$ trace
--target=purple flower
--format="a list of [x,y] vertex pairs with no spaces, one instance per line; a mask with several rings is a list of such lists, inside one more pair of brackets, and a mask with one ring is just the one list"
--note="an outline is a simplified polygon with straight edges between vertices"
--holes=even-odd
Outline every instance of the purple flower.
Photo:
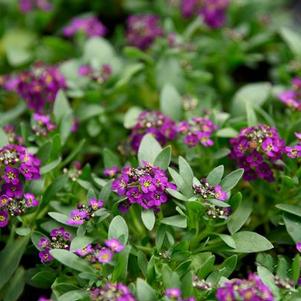
[[107,263],[111,262],[113,255],[112,251],[111,250],[106,248],[103,248],[99,250],[97,256],[97,260],[101,263]]
[[285,147],[285,152],[288,157],[293,158],[300,158],[301,156],[301,143],[300,145],[296,145],[291,147]]
[[127,21],[127,38],[128,44],[144,50],[150,47],[156,38],[163,35],[163,31],[159,24],[159,18],[153,15],[135,15],[129,17]]
[[40,297],[39,297],[38,301],[52,301],[52,299],[42,296]]
[[301,87],[300,83],[301,79],[299,78],[295,78],[293,79],[292,80],[292,89],[281,92],[278,96],[278,97],[280,100],[282,102],[290,108],[294,110],[301,111]]
[[115,166],[110,167],[106,168],[104,170],[104,176],[112,178],[119,172],[119,167]]
[[141,189],[144,193],[152,192],[156,191],[156,187],[153,183],[153,180],[151,176],[143,176],[139,178],[139,182]]
[[81,65],[78,70],[78,74],[81,76],[88,76],[92,74],[93,70],[91,66],[89,65]]
[[219,28],[223,26],[225,22],[226,18],[226,11],[229,5],[229,0],[181,0],[181,8],[182,14],[185,18],[189,18],[193,16],[200,15],[203,19],[206,25],[212,28]]
[[178,124],[177,131],[182,134],[184,135],[184,143],[188,145],[189,147],[193,147],[199,144],[201,144],[206,147],[211,147],[214,143],[211,137],[217,128],[217,127],[210,119],[201,117],[195,117],[188,121],[183,121]]
[[51,244],[49,239],[46,237],[41,237],[38,243],[38,248],[42,250],[50,247]]
[[121,252],[124,248],[124,245],[120,243],[120,241],[116,239],[112,238],[113,239],[106,240],[105,243],[106,247],[108,247],[112,252],[117,253]]
[[31,207],[35,207],[39,205],[39,202],[38,201],[33,194],[29,193],[25,193],[24,196],[25,202],[25,206],[29,208]]
[[217,185],[217,187],[216,185],[214,189],[215,193],[215,198],[219,200],[224,201],[228,199],[229,197],[227,193],[228,192],[223,191],[222,187],[220,186],[222,185]]
[[182,293],[181,294],[181,290],[178,288],[169,288],[167,289],[166,289],[165,293],[166,297],[173,299],[179,300],[177,299],[180,298]]
[[161,145],[165,145],[169,141],[175,140],[177,134],[175,122],[160,112],[154,111],[144,111],[139,114],[136,124],[133,128],[130,137],[130,142],[131,146],[134,151],[138,151],[140,144],[142,139],[145,134],[150,133],[156,138]]
[[94,199],[90,199],[88,202],[88,205],[93,209],[91,210],[95,211],[103,207],[104,206],[104,202],[103,200],[99,200],[92,198]]
[[39,257],[42,263],[46,263],[50,262],[54,259],[51,255],[49,251],[51,250],[47,248],[45,249],[44,250],[39,252]]
[[88,245],[81,249],[76,250],[75,252],[78,256],[83,257],[84,257],[92,253],[93,253],[94,250],[91,244],[88,244]]
[[35,10],[50,11],[52,8],[52,4],[50,3],[46,0],[19,0],[19,6],[20,10],[24,13],[27,13],[32,11]]
[[70,216],[67,222],[70,226],[71,225],[75,226],[80,225],[84,223],[86,218],[88,217],[88,213],[85,210],[75,209],[71,211]]
[[217,289],[216,298],[217,296],[218,301],[234,301],[239,300],[270,301],[274,301],[273,295],[269,288],[266,286],[256,274],[249,274],[248,279],[235,279],[225,282],[221,287]]
[[296,249],[299,250],[297,251],[301,253],[301,242],[297,242],[296,245]]
[[36,123],[33,127],[33,131],[34,131],[36,135],[41,136],[47,136],[48,133],[52,131],[56,128],[56,126],[51,120],[50,116],[42,114],[36,113],[33,116],[33,118]]
[[0,228],[6,227],[8,223],[9,218],[8,217],[8,212],[5,210],[0,210]]
[[12,199],[5,195],[1,195],[0,198],[0,208],[4,208],[7,207],[7,206],[10,202]]
[[90,289],[90,298],[92,301],[96,301],[101,299],[105,300],[116,301],[136,301],[136,300],[130,291],[129,288],[121,283],[106,283],[104,286],[100,287],[94,287]]
[[17,185],[19,182],[19,174],[18,169],[8,166],[5,168],[5,172],[3,178],[4,179],[6,183],[10,183],[14,185]]
[[89,37],[105,36],[107,30],[106,30],[105,26],[95,17],[93,16],[87,16],[85,17],[76,17],[71,20],[71,21],[67,26],[63,28],[63,32],[64,36],[68,37],[72,37],[77,34],[77,33],[82,32],[88,36]]
[[16,185],[8,184],[4,184],[2,187],[3,191],[8,197],[15,198],[22,198],[23,194],[23,187],[21,183],[20,183]]

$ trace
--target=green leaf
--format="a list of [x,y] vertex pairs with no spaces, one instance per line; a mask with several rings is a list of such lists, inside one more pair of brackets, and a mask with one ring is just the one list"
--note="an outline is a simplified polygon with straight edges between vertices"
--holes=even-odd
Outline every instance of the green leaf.
[[30,284],[36,287],[45,289],[51,287],[51,286],[54,281],[56,277],[56,273],[55,272],[50,270],[51,271],[45,270],[47,271],[40,271],[31,277]]
[[19,267],[12,278],[9,282],[7,287],[5,291],[4,300],[2,301],[17,301],[21,295],[23,291],[25,284],[25,271],[23,267]]
[[264,103],[267,99],[270,93],[271,89],[271,84],[269,83],[264,82],[262,83],[255,83],[249,84],[245,86],[238,90],[234,97],[232,107],[232,113],[236,116],[247,113],[246,112],[247,104],[248,104],[254,108],[259,107],[264,104]]
[[109,168],[115,166],[120,166],[120,161],[117,155],[109,149],[107,148],[106,147],[103,151],[103,155],[104,163],[105,168]]
[[231,128],[222,128],[224,129],[220,129],[216,132],[216,136],[218,137],[227,138],[232,138],[237,136],[238,134],[238,133],[235,129]]
[[160,222],[164,224],[176,227],[182,228],[186,228],[187,226],[187,221],[186,217],[185,217],[181,215],[174,215],[176,216],[167,217],[162,219]]
[[182,189],[183,194],[190,197],[193,193],[193,187],[192,189],[194,175],[192,170],[190,166],[186,160],[182,157],[180,155],[179,160],[179,172],[183,180],[185,185],[184,186]]
[[146,282],[142,279],[138,278],[137,281],[136,287],[138,300],[141,301],[153,301],[157,300],[155,292],[153,288]]
[[116,265],[112,274],[112,279],[114,282],[121,281],[125,281],[126,279],[127,274],[129,257],[131,249],[130,245],[129,247],[128,245],[123,251],[115,255],[114,259],[116,263]]
[[229,174],[222,180],[221,185],[224,191],[228,192],[229,191],[236,186],[239,181],[243,175],[244,171],[244,169],[239,169],[235,170]]
[[29,62],[32,58],[32,54],[33,44],[35,40],[35,37],[32,32],[17,29],[13,29],[6,32],[2,40],[2,48],[4,48],[9,64],[13,66],[19,66]]
[[220,267],[219,270],[220,268],[223,277],[228,277],[232,274],[235,269],[237,264],[238,256],[236,255],[232,255],[232,256],[227,258]]
[[68,222],[68,216],[64,214],[56,212],[48,212],[48,215],[52,218],[60,223],[67,225],[68,225],[67,220]]
[[161,91],[160,98],[160,109],[162,113],[168,116],[174,120],[178,121],[181,119],[182,115],[182,102],[181,97],[175,87],[170,84],[166,84]]
[[295,215],[284,213],[283,216],[284,223],[286,227],[287,231],[291,237],[294,241],[296,243],[301,241],[301,230],[300,232],[301,226],[301,218]]
[[154,211],[150,209],[151,210],[142,210],[141,212],[141,216],[143,223],[147,229],[151,231],[153,228],[155,224],[155,216]]
[[43,175],[48,173],[57,167],[61,162],[61,158],[59,156],[59,158],[53,161],[46,165],[42,166],[40,171],[41,173],[41,175]]
[[284,27],[280,29],[280,33],[282,37],[294,55],[298,57],[301,57],[301,35],[298,33],[288,28]]
[[50,254],[57,260],[61,263],[72,269],[76,270],[80,272],[93,272],[93,268],[91,267],[87,261],[81,258],[69,251],[61,249],[52,249],[51,251],[50,249]]
[[94,239],[92,237],[82,236],[76,236],[72,241],[70,247],[70,251],[73,252],[79,249],[81,249],[85,247],[92,242],[93,242]]
[[0,126],[6,125],[12,121],[16,120],[27,108],[25,102],[20,102],[18,105],[9,111],[1,113],[0,114]]
[[94,37],[89,39],[88,39],[84,47],[83,61],[93,66],[95,69],[100,68],[105,64],[109,63],[112,68],[114,74],[118,71],[119,71],[121,62],[120,61],[116,56],[113,48],[109,42],[106,39],[98,37]]
[[280,300],[279,297],[280,297],[280,293],[279,289],[275,283],[274,279],[274,275],[266,268],[262,266],[258,266],[257,268],[257,272],[263,283],[269,287],[273,294],[276,299],[274,300]]
[[297,284],[300,277],[300,269],[301,259],[299,254],[296,254],[294,258],[292,264],[292,279],[296,285],[296,282]]
[[221,165],[212,170],[208,175],[206,179],[209,184],[210,185],[215,186],[219,184],[223,176],[224,172],[224,167],[225,166]]
[[61,122],[65,116],[70,114],[72,111],[67,99],[63,91],[61,89],[57,94],[54,104],[53,111],[56,123],[58,124],[61,123]]
[[58,296],[58,301],[76,301],[85,299],[86,300],[88,296],[88,292],[81,290],[74,290],[67,292],[62,295],[59,298]]
[[217,234],[217,236],[218,236],[230,247],[234,249],[236,248],[236,245],[234,240],[230,235],[222,234]]
[[120,239],[123,244],[126,244],[128,240],[129,230],[128,232],[128,227],[124,219],[119,215],[114,217],[109,226],[108,234],[108,238],[115,238]]
[[169,167],[168,169],[169,173],[176,185],[178,190],[183,191],[184,187],[185,187],[185,183],[184,180],[180,174],[172,168]]
[[144,61],[148,63],[153,63],[153,61],[152,57],[143,51],[137,48],[129,46],[128,46],[123,49],[124,54],[130,58],[132,58]]
[[146,134],[143,138],[140,145],[138,152],[138,158],[140,165],[143,165],[144,160],[145,161],[149,163],[153,164],[156,158],[160,152],[161,152],[162,148],[156,139],[150,134]]
[[297,216],[301,217],[301,207],[296,205],[286,204],[277,204],[276,207],[277,208],[281,210],[292,214]]
[[101,199],[107,202],[108,200],[109,202],[109,198],[112,191],[112,184],[113,180],[108,181],[104,186],[103,186],[99,195],[99,199]]
[[6,134],[2,128],[0,128],[0,148],[8,144],[9,142],[8,143],[8,138]]
[[63,189],[67,184],[68,183],[68,179],[67,175],[61,175],[53,180],[53,181],[47,188],[43,196],[43,201],[41,204],[42,206],[46,206],[49,202],[50,201],[55,197],[56,193],[57,193]]
[[179,200],[184,201],[188,201],[188,198],[187,197],[176,190],[174,189],[166,189],[166,190],[170,195]]
[[15,240],[9,241],[6,246],[0,253],[0,289],[4,286],[14,273],[16,270],[19,264],[27,245],[29,240],[29,236],[25,236],[27,237],[21,237]]
[[16,233],[20,236],[26,236],[31,233],[31,229],[26,227],[21,227],[16,229]]
[[171,159],[171,146],[167,146],[159,153],[155,159],[154,164],[154,165],[159,167],[165,170],[167,169],[170,163]]
[[134,106],[135,107],[132,107],[125,113],[124,118],[124,123],[123,121],[124,126],[126,129],[130,129],[134,127],[136,125],[139,114],[142,112],[142,109]]
[[232,235],[233,240],[235,241],[236,247],[234,251],[238,253],[249,253],[260,252],[272,249],[273,245],[264,237],[254,232],[246,231],[242,231],[236,233]]
[[249,127],[254,126],[258,123],[254,108],[253,108],[252,104],[248,103],[246,103],[246,107],[247,117],[248,125]]
[[239,231],[248,219],[252,211],[252,204],[251,200],[247,199],[241,201],[238,207],[228,220],[227,225],[229,231],[232,235],[236,232]]

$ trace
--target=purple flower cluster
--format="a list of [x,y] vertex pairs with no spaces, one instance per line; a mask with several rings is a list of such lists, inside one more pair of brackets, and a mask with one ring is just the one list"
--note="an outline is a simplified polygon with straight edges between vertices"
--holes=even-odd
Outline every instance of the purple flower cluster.
[[7,226],[9,219],[9,215],[14,216],[18,216],[22,214],[29,208],[35,207],[39,205],[38,201],[33,194],[29,193],[25,193],[23,197],[24,198],[18,199],[9,197],[5,195],[1,195],[0,198],[0,228]]
[[113,178],[114,177],[118,174],[120,170],[119,167],[115,166],[110,167],[106,168],[105,168],[103,173],[105,177]]
[[70,213],[69,218],[67,222],[69,225],[76,226],[80,225],[89,220],[94,216],[94,212],[102,208],[104,204],[104,200],[98,200],[93,198],[88,201],[88,206],[87,206],[83,204],[78,204],[77,209],[72,210]]
[[56,66],[47,66],[40,64],[36,64],[32,70],[26,71],[16,76],[9,77],[11,76],[6,77],[3,83],[3,87],[7,90],[14,91],[20,95],[26,102],[29,108],[37,113],[41,113],[45,111],[47,105],[52,104],[54,101],[58,91],[66,87],[65,79]]
[[226,11],[229,5],[229,0],[182,0],[181,7],[182,14],[185,18],[189,18],[196,15],[200,15],[208,26],[212,28],[219,28],[223,26],[225,22],[226,16]]
[[52,8],[52,4],[47,0],[19,0],[19,7],[20,9],[23,13],[27,13],[32,11],[35,10],[50,11]]
[[165,295],[169,300],[178,301],[196,301],[196,299],[194,297],[182,298],[182,293],[180,289],[178,288],[169,288],[165,290]]
[[38,243],[38,247],[40,251],[39,254],[40,259],[42,263],[46,263],[50,262],[54,259],[53,258],[50,253],[51,248],[52,249],[62,249],[69,250],[70,246],[71,238],[71,234],[62,227],[58,228],[54,228],[50,233],[50,239],[46,237],[41,237]]
[[63,28],[63,33],[65,37],[72,37],[78,33],[81,32],[85,34],[89,37],[105,36],[107,30],[106,29],[104,25],[94,16],[87,16],[85,17],[77,17],[73,18],[69,24]]
[[133,15],[128,18],[127,23],[128,30],[127,31],[127,38],[128,44],[144,50],[150,47],[156,38],[163,35],[163,31],[159,23],[159,17],[152,15]]
[[292,89],[281,92],[278,96],[281,102],[282,102],[292,109],[299,111],[301,111],[301,78],[293,78],[292,81]]
[[224,201],[228,199],[228,193],[224,191],[223,190],[221,186],[221,185],[212,186],[205,180],[207,179],[201,179],[200,182],[200,184],[197,184],[193,185],[194,193],[197,195],[201,196],[204,200],[211,199],[216,199],[222,201]]
[[102,246],[98,244],[89,244],[85,247],[81,249],[75,251],[75,254],[86,259],[91,263],[96,263],[98,262],[103,264],[111,262],[114,254],[119,253],[124,249],[124,245],[118,240],[114,238],[107,240],[104,242],[105,246]]
[[132,294],[128,287],[121,283],[106,283],[104,286],[100,287],[94,287],[90,289],[90,297],[92,301],[136,301],[135,297]]
[[276,128],[271,127],[263,124],[242,129],[237,137],[231,139],[230,141],[232,148],[230,156],[236,161],[240,168],[244,168],[244,176],[246,180],[253,180],[259,178],[268,181],[274,181],[273,168],[276,168],[276,161],[280,159],[285,150],[285,143],[280,137]]
[[216,296],[219,301],[234,301],[239,300],[262,301],[274,301],[273,295],[271,291],[261,280],[256,274],[249,274],[248,279],[234,279],[230,281],[225,282],[220,288],[218,288]]
[[165,171],[160,168],[145,162],[143,167],[134,168],[128,167],[123,168],[119,177],[113,181],[112,186],[112,190],[122,196],[127,198],[127,203],[128,205],[136,203],[146,209],[156,209],[168,201],[168,197],[166,191],[167,188],[175,189],[175,185],[169,182]]
[[25,183],[40,178],[40,160],[36,157],[28,152],[26,148],[22,146],[10,144],[0,148],[0,192],[0,227],[6,226],[8,222],[8,218],[9,214],[13,216],[23,214],[26,208],[36,207],[38,203],[33,194],[23,192]]
[[294,159],[296,158],[300,158],[301,156],[301,133],[295,133],[296,138],[297,136],[298,142],[296,145],[292,146],[286,146],[285,148],[285,152],[287,156]]
[[34,123],[32,127],[32,129],[37,136],[47,136],[49,132],[51,132],[55,130],[56,126],[52,121],[50,116],[49,115],[39,114],[40,113],[35,113],[33,116]]
[[131,147],[136,151],[139,149],[140,143],[142,139],[145,134],[150,133],[156,138],[161,145],[165,145],[168,140],[174,140],[177,134],[176,129],[176,125],[174,121],[160,112],[154,111],[144,111],[139,114],[136,125],[133,128],[131,133],[130,138]]
[[178,124],[178,132],[184,135],[184,143],[188,145],[189,147],[193,147],[199,144],[201,144],[206,147],[211,147],[214,143],[211,137],[214,132],[217,128],[217,127],[209,118],[203,117],[195,117],[188,121],[183,121]]

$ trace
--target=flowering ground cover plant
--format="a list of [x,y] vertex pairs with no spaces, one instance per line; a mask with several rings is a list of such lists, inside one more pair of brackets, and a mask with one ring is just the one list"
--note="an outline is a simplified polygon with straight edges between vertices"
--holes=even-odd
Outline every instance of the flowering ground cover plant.
[[301,301],[301,37],[297,1],[273,0],[168,0],[85,1],[15,0],[0,2],[0,301],[11,301],[89,301]]

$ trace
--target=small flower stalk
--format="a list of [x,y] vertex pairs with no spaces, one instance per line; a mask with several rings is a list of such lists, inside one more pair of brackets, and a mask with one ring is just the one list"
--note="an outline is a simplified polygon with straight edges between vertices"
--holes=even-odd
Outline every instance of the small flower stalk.
[[100,209],[104,207],[104,202],[103,200],[93,199],[95,198],[88,200],[88,205],[80,204],[78,204],[77,209],[72,210],[69,216],[67,223],[72,226],[78,226],[88,221],[93,217],[95,212]]
[[184,136],[183,143],[190,147],[194,147],[200,144],[205,147],[211,147],[214,143],[212,136],[218,127],[208,118],[204,117],[195,117],[188,121],[183,121],[178,124],[177,129],[178,133]]
[[50,250],[55,249],[62,249],[69,250],[71,241],[71,234],[62,227],[59,228],[54,228],[50,233],[50,238],[45,237],[41,237],[38,243],[38,247],[40,251],[39,254],[40,259],[42,263],[48,263],[54,260],[50,253]]
[[136,125],[133,128],[130,137],[130,143],[133,150],[137,152],[139,148],[142,139],[144,135],[149,133],[152,134],[161,145],[165,145],[169,141],[175,140],[177,134],[176,123],[171,119],[167,116],[160,112],[154,111],[146,111],[140,113],[138,117]]

